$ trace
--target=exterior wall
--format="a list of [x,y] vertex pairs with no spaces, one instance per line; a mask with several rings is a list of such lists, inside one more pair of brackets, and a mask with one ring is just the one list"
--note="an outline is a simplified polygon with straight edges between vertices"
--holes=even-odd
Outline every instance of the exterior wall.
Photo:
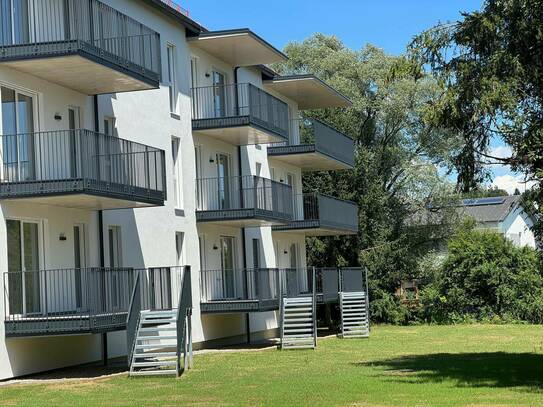
[[[289,251],[294,243],[299,247],[299,266],[306,266],[304,234],[273,234],[271,227],[245,228],[196,223],[196,170],[195,147],[199,147],[201,167],[197,170],[200,178],[217,177],[216,162],[211,162],[219,152],[231,155],[231,175],[256,175],[256,164],[261,163],[260,176],[286,182],[288,173],[295,178],[295,194],[301,194],[302,178],[301,169],[276,162],[268,162],[267,145],[238,147],[209,137],[192,135],[191,112],[191,56],[198,59],[198,86],[212,86],[211,70],[217,69],[226,74],[226,84],[234,83],[234,67],[188,45],[183,27],[147,6],[132,0],[101,0],[160,33],[164,77],[167,69],[166,56],[167,43],[175,46],[176,81],[178,93],[177,108],[170,113],[169,88],[163,85],[157,90],[98,96],[98,117],[99,131],[104,132],[104,119],[115,118],[115,134],[119,137],[162,149],[166,152],[167,199],[163,207],[103,211],[103,232],[105,266],[110,266],[108,226],[121,226],[122,265],[126,267],[152,267],[177,265],[176,233],[184,232],[184,251],[180,265],[192,265],[193,299],[193,334],[195,343],[246,336],[246,314],[224,315],[200,315],[200,269],[221,269],[220,250],[216,249],[222,236],[236,237],[236,267],[243,268],[244,254],[249,269],[253,266],[252,239],[259,239],[261,243],[261,267],[291,267]],[[7,270],[6,219],[15,218],[39,220],[42,227],[43,250],[40,269],[74,268],[73,224],[85,224],[87,236],[87,266],[99,266],[98,212],[93,211],[6,201],[0,201],[0,270]],[[4,323],[0,323],[0,379],[97,360],[101,357],[101,335],[83,335],[31,338],[5,339]],[[82,128],[94,130],[94,113],[93,98],[5,67],[0,67],[0,84],[22,89],[36,94],[35,131],[68,130],[68,107],[80,107]],[[249,323],[251,332],[267,335],[278,326],[276,312],[250,314]],[[182,202],[176,206],[173,181],[172,136],[180,139],[180,182]],[[108,334],[109,357],[126,354],[125,331]],[[251,83],[262,88],[261,73],[255,68],[237,69],[238,83]],[[298,115],[297,103],[274,94],[290,105],[291,118]],[[1,307],[0,318],[4,317],[5,309]],[[67,240],[58,239],[63,233]],[[244,232],[246,247],[242,246]],[[204,244],[200,249],[199,236]],[[2,278],[0,289],[4,290]]]
[[500,225],[500,229],[502,233],[516,244],[521,247],[527,246],[536,249],[537,247],[535,236],[531,229],[533,227],[533,223],[529,216],[523,211],[522,207],[518,207],[513,211],[512,211]]

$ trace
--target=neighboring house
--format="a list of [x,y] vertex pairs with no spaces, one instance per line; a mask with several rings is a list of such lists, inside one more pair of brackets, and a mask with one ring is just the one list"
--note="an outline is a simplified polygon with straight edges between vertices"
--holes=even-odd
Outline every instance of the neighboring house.
[[478,228],[483,229],[497,231],[509,239],[516,245],[521,247],[525,246],[537,249],[538,245],[535,236],[531,229],[534,225],[534,221],[531,215],[527,213],[522,204],[521,196],[515,195],[511,196],[473,199],[467,199],[462,201],[462,205],[459,209],[459,214],[473,219],[476,223]]
[[[198,348],[278,335],[278,284],[309,290],[305,236],[356,234],[358,225],[356,204],[302,189],[303,172],[348,169],[354,167],[354,141],[321,122],[302,118],[303,111],[352,105],[348,99],[313,75],[281,77],[264,65],[285,61],[286,55],[249,30],[210,31],[189,18],[183,10],[159,0],[0,0],[0,162],[0,259],[2,302],[0,314],[0,380],[41,371],[127,354],[126,321],[136,275],[147,293],[141,300],[150,309],[168,309],[179,297],[180,266],[191,266],[194,341]],[[280,270],[295,270],[296,280],[285,280]]]

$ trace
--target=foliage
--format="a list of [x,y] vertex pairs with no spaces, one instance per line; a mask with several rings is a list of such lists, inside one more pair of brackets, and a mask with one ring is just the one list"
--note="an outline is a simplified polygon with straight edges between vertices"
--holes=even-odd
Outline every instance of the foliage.
[[313,73],[346,95],[354,103],[352,108],[305,112],[305,114],[327,122],[355,140],[356,165],[353,171],[325,172],[304,176],[304,192],[315,190],[357,202],[359,209],[359,235],[351,237],[312,238],[309,242],[308,262],[317,266],[365,264],[369,271],[371,297],[375,300],[382,299],[382,304],[390,304],[390,298],[384,294],[393,292],[403,278],[412,274],[420,255],[450,234],[452,222],[443,222],[440,226],[419,230],[408,227],[410,217],[430,202],[448,201],[454,187],[439,175],[436,166],[445,165],[459,144],[458,138],[436,126],[429,120],[430,104],[442,92],[436,80],[422,72],[419,67],[403,56],[388,56],[380,49],[369,45],[358,51],[348,49],[336,38],[317,34],[303,42],[290,44],[284,49],[290,60],[275,68],[283,74],[298,74]]
[[518,248],[500,234],[494,232],[471,230],[459,231],[449,243],[447,256],[438,271],[421,291],[421,308],[418,317],[427,322],[438,322],[443,323],[470,320],[520,320],[535,323],[543,323],[543,264],[537,252],[529,248]]
[[[538,186],[526,196],[539,214],[536,233],[543,235],[543,57],[540,47],[543,42],[543,2],[539,0],[486,0],[481,10],[463,15],[463,20],[457,23],[439,25],[419,35],[412,43],[410,48],[413,58],[424,66],[428,66],[445,91],[432,104],[433,111],[430,115],[436,125],[446,127],[463,137],[464,141],[453,162],[458,172],[458,188],[463,192],[473,191],[484,180],[488,178],[488,164],[509,164],[513,169],[527,174],[527,179],[535,182]],[[489,150],[490,142],[495,138],[502,140],[512,148],[512,157],[493,157]]]

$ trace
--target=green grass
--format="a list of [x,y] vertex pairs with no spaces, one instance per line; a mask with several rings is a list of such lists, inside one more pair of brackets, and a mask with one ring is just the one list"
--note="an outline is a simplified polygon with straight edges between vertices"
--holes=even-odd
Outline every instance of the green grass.
[[103,406],[180,406],[257,405],[280,406],[286,405],[399,406],[543,406],[543,326],[513,325],[460,325],[462,326],[375,327],[369,340],[341,340],[333,338],[320,340],[316,351],[285,351],[269,350],[258,352],[209,354],[196,356],[194,369],[180,379],[168,378],[129,378],[122,376],[97,381],[25,386],[18,385],[0,388],[0,406],[67,406],[80,405]]

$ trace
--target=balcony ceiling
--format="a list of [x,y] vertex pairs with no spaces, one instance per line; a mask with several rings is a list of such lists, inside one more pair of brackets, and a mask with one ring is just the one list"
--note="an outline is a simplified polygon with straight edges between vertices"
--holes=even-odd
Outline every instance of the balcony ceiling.
[[269,64],[283,61],[288,58],[280,51],[246,28],[238,30],[215,31],[203,33],[196,37],[188,37],[189,42],[192,46],[200,49],[232,66],[253,66],[263,64]]
[[69,55],[50,58],[33,58],[2,62],[1,65],[29,74],[85,94],[90,95],[154,89],[155,85],[139,80],[128,74],[101,64],[79,55]]
[[294,101],[298,102],[298,106],[300,110],[320,109],[334,107],[348,107],[352,106],[352,102],[346,97],[313,75],[302,75],[298,76],[278,76],[271,80],[267,80],[263,82],[266,89],[275,91]]
[[269,158],[301,168],[303,172],[320,171],[332,171],[343,170],[352,168],[351,166],[324,154],[322,154],[316,151],[308,152],[292,153],[277,155],[270,153],[270,149],[268,149]]

